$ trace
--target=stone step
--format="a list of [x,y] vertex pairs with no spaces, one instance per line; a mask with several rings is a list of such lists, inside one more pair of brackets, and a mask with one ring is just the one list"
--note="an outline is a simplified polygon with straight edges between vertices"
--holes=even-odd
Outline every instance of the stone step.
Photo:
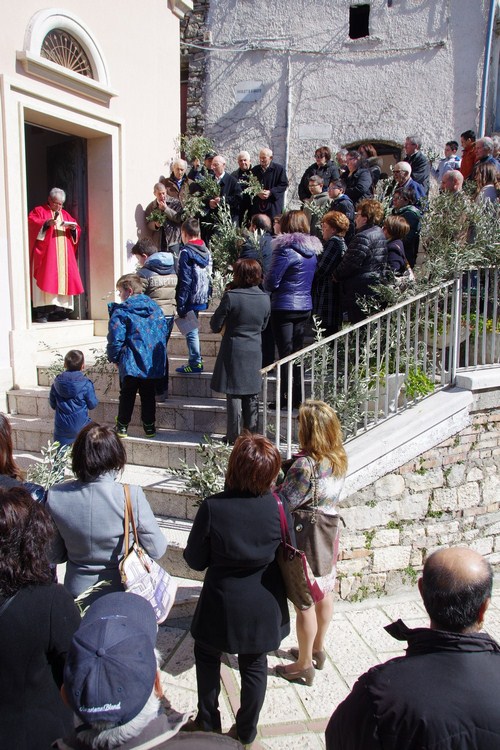
[[[216,398],[200,398],[196,396],[170,396],[167,401],[156,404],[156,424],[159,429],[190,431],[203,434],[207,433],[226,434],[226,401],[224,397]],[[13,390],[7,393],[10,414],[41,418],[53,428],[54,412],[50,406],[48,398],[49,388],[39,386],[38,388]],[[99,394],[99,404],[91,413],[92,419],[99,423],[114,425],[118,409],[118,396],[111,394],[104,395]],[[131,431],[137,426],[137,433],[141,434],[140,399],[138,395],[131,422]]]
[[[181,468],[182,460],[189,466],[197,465],[200,461],[196,451],[197,446],[202,443],[206,433],[186,431],[169,430],[160,428],[155,438],[145,438],[140,427],[132,427],[130,436],[124,439],[124,443],[127,454],[127,460],[129,464],[163,468]],[[53,439],[53,422],[36,416],[8,415],[12,428],[14,448],[19,451],[30,451],[39,452],[41,448]],[[216,439],[222,436],[211,432],[210,436]]]

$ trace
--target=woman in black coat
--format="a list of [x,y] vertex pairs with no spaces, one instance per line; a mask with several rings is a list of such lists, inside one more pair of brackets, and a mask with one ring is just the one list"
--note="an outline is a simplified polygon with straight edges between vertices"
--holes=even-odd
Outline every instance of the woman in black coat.
[[376,292],[371,288],[382,283],[387,264],[387,242],[380,226],[384,216],[384,210],[382,204],[378,201],[370,198],[357,203],[355,219],[356,234],[349,244],[346,252],[333,275],[333,281],[342,282],[343,304],[347,312],[349,323],[357,323],[368,317],[358,304],[358,297],[367,298],[376,298]]
[[227,430],[226,439],[229,444],[233,444],[243,428],[253,432],[257,432],[258,422],[259,394],[262,381],[260,370],[262,366],[262,333],[266,327],[270,316],[270,297],[258,287],[262,280],[262,268],[257,260],[248,258],[236,260],[233,269],[233,283],[223,296],[219,306],[211,318],[210,325],[213,332],[218,333],[224,330],[223,336],[211,381],[211,388],[215,391],[226,394],[227,404]]
[[320,320],[325,338],[339,331],[342,325],[342,313],[341,298],[339,286],[332,281],[332,274],[341,261],[346,249],[344,238],[349,228],[349,221],[345,214],[338,211],[330,211],[322,217],[322,231],[324,243],[323,253],[319,256],[312,289],[313,305],[313,312]]
[[0,747],[18,750],[37,750],[50,747],[52,742],[71,731],[73,726],[72,711],[64,704],[60,693],[66,656],[74,633],[80,622],[80,614],[71,596],[64,587],[53,582],[53,574],[48,563],[47,548],[55,531],[49,514],[41,503],[34,502],[28,491],[21,486],[15,486],[0,490]]
[[[246,433],[237,439],[229,460],[224,491],[203,501],[195,518],[184,554],[187,563],[195,570],[207,570],[201,594],[192,623],[198,692],[198,713],[195,723],[197,729],[216,732],[222,730],[217,698],[220,691],[220,659],[223,652],[237,654],[241,678],[241,706],[236,715],[237,736],[243,744],[252,743],[256,736],[258,719],[264,700],[267,681],[267,652],[277,649],[290,630],[288,607],[282,577],[274,557],[281,538],[279,513],[276,500],[270,489],[279,471],[281,463],[279,452],[266,437]],[[288,526],[293,535],[291,519],[286,508]]]

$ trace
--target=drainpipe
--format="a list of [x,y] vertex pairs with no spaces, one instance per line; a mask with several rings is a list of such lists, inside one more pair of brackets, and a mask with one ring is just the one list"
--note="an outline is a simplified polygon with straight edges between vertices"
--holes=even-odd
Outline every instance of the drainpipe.
[[[288,52],[287,59],[287,97],[286,120],[286,129],[285,152],[285,170],[288,175],[289,162],[290,142],[291,121],[292,115],[292,104],[291,81],[291,62],[290,55]],[[288,189],[284,193],[284,204],[286,207]]]
[[493,35],[495,18],[495,8],[498,0],[490,0],[490,7],[488,21],[483,72],[483,76],[481,94],[480,112],[478,133],[478,137],[483,137],[485,133],[485,126],[487,101],[488,83],[490,67],[490,61]]

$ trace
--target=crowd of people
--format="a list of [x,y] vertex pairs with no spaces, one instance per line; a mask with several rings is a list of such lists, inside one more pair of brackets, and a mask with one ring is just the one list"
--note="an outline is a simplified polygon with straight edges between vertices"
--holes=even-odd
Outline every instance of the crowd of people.
[[[433,168],[415,136],[405,139],[405,159],[396,163],[381,202],[375,192],[384,175],[373,144],[333,156],[327,146],[320,147],[298,186],[301,208],[284,211],[287,176],[268,148],[261,149],[256,167],[245,150],[238,155],[238,169],[228,174],[224,155],[208,152],[203,164],[174,160],[170,177],[154,185],[154,199],[144,211],[148,234],[133,246],[138,271],[120,277],[116,285],[120,301],[109,305],[108,359],[119,368],[120,391],[115,429],[91,422],[89,413],[97,404],[94,388],[84,374],[83,352],[70,350],[49,394],[55,413],[55,437],[62,446],[71,445],[73,478],[48,489],[25,482],[14,458],[9,421],[0,414],[0,742],[21,750],[107,748],[168,747],[253,746],[266,693],[268,652],[275,651],[290,631],[289,604],[276,556],[282,542],[279,506],[282,501],[292,544],[296,544],[296,514],[310,511],[325,521],[335,516],[347,469],[341,426],[333,409],[322,401],[302,400],[299,373],[283,374],[277,400],[298,409],[299,451],[286,463],[272,442],[258,433],[261,368],[301,349],[311,311],[317,315],[327,336],[339,331],[344,320],[355,323],[367,316],[363,300],[376,299],[375,285],[410,276],[417,260],[420,224],[432,178],[446,192],[461,192],[465,179],[474,184],[477,201],[498,201],[498,142],[463,132],[461,162],[456,141],[446,143],[444,158]],[[146,438],[156,435],[156,403],[168,398],[168,344],[175,318],[186,339],[188,362],[176,370],[187,377],[204,372],[197,318],[210,302],[213,265],[210,246],[218,212],[226,205],[233,222],[249,227],[231,269],[233,276],[210,320],[211,330],[223,336],[210,385],[227,398],[227,443],[233,445],[221,493],[202,500],[183,555],[190,567],[206,574],[192,624],[198,696],[197,712],[174,715],[165,713],[160,677],[156,619],[150,603],[124,591],[119,566],[124,552],[124,489],[118,478],[126,463],[125,443],[137,393],[141,400],[141,420]],[[393,637],[410,642],[407,656],[369,670],[333,714],[326,731],[327,750],[442,747],[493,750],[500,738],[500,721],[494,698],[500,646],[480,630],[491,597],[492,569],[476,551],[450,547],[428,556],[419,586],[431,626],[410,631],[400,620],[388,628]],[[30,213],[34,279],[33,306],[36,321],[65,319],[79,288],[75,254],[80,229],[64,208],[64,191],[51,190],[48,205]],[[325,663],[325,640],[333,613],[340,526],[336,523],[321,544],[322,562],[319,568],[319,541],[311,540],[307,555],[323,597],[307,609],[296,608],[297,646],[275,673],[284,680],[310,686]],[[153,560],[162,558],[168,544],[140,487],[128,488],[140,544]],[[221,654],[237,654],[241,681],[240,704],[233,726],[224,738],[219,707]],[[203,203],[202,220],[184,213],[194,195]],[[64,585],[56,583],[56,564],[66,562]],[[58,276],[64,257],[68,265],[64,288]],[[83,620],[74,601],[86,602]],[[474,683],[474,700],[462,685]]]
[[[326,518],[334,518],[348,465],[338,420],[332,408],[320,401],[306,401],[299,409],[299,452],[284,464],[275,445],[264,436],[246,432],[237,438],[227,466],[224,492],[206,498],[198,509],[184,554],[189,567],[206,573],[191,627],[198,694],[197,710],[179,714],[170,704],[176,702],[175,683],[168,698],[163,694],[160,654],[156,649],[158,630],[154,609],[145,598],[122,590],[118,569],[124,541],[122,486],[115,480],[126,460],[123,443],[112,429],[90,423],[78,434],[73,449],[73,471],[77,479],[51,487],[46,501],[25,483],[13,457],[9,423],[2,417],[0,444],[0,744],[20,750],[97,750],[147,748],[207,750],[212,747],[251,748],[256,742],[259,718],[266,694],[269,652],[276,651],[290,631],[289,604],[277,557],[282,538],[279,503],[283,502],[292,545],[301,531],[294,514],[307,508]],[[496,699],[500,646],[482,628],[492,595],[492,567],[478,552],[462,547],[441,547],[427,557],[418,585],[430,622],[428,628],[408,628],[400,619],[385,628],[392,637],[409,643],[406,655],[376,666],[360,677],[347,698],[334,709],[325,733],[327,750],[419,749],[439,746],[467,750],[495,750],[500,739],[500,721]],[[291,649],[274,671],[282,679],[309,687],[326,662],[325,641],[332,617],[339,537],[337,525],[328,540],[308,545],[311,567],[324,596],[307,609],[296,607],[297,648]],[[223,736],[220,708],[221,658],[224,653],[236,654],[241,680],[240,703],[233,726]],[[130,488],[141,545],[155,558],[164,553],[166,543],[140,487]],[[64,586],[56,582],[54,562],[67,560]],[[74,598],[86,607],[82,618]]]

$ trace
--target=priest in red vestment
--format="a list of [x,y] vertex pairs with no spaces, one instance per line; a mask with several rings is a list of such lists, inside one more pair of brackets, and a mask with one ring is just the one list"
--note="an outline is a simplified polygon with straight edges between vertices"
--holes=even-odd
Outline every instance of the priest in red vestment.
[[73,308],[73,295],[81,294],[84,290],[76,260],[76,251],[81,231],[76,220],[63,208],[66,196],[62,189],[54,188],[50,191],[46,205],[34,208],[28,216],[30,249],[30,260],[32,275],[32,298],[34,322],[54,321],[67,319]]

